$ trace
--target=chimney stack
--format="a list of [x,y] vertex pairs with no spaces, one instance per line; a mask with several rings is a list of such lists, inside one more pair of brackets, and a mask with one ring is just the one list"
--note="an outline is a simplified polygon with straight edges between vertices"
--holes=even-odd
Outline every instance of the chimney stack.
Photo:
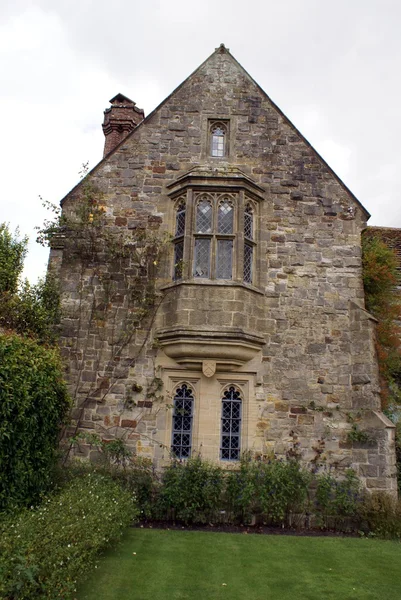
[[136,107],[134,102],[122,94],[118,94],[110,100],[112,106],[104,111],[104,121],[102,126],[105,137],[104,157],[115,148],[145,117],[143,110]]

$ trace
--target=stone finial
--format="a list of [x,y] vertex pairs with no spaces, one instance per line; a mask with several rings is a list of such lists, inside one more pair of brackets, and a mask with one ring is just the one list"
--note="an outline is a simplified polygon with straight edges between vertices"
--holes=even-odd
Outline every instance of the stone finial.
[[104,157],[115,148],[145,117],[143,109],[136,108],[136,103],[125,96],[119,93],[110,100],[111,106],[104,111],[104,121],[102,126],[105,137]]
[[215,49],[217,52],[222,53],[229,52],[229,48],[225,47],[224,43],[221,43],[219,47]]

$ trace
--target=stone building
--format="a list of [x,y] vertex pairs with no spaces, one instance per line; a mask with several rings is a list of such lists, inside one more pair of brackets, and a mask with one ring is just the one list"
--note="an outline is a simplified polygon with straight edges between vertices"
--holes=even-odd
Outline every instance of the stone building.
[[[122,438],[140,455],[152,458],[159,468],[174,455],[181,459],[196,453],[227,466],[236,465],[242,451],[249,450],[260,456],[300,456],[302,461],[343,471],[352,466],[369,489],[396,490],[393,424],[381,413],[374,319],[365,311],[361,269],[361,231],[365,228],[369,213],[287,118],[222,44],[207,60],[146,118],[131,100],[118,93],[104,114],[105,158],[61,201],[65,216],[83,214],[86,235],[92,224],[96,235],[80,254],[76,250],[85,233],[67,226],[62,234],[53,236],[50,265],[61,281],[64,315],[61,341],[71,390],[77,402],[73,417],[77,428],[102,435],[105,439]],[[96,452],[83,444],[82,455]],[[80,210],[89,197],[89,213]]]

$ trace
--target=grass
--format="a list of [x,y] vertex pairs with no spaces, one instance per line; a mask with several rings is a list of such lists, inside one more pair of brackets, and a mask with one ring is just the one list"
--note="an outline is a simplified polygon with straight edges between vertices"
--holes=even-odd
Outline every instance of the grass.
[[128,531],[119,547],[105,556],[94,573],[78,591],[77,600],[295,600],[349,600],[399,600],[401,596],[401,543],[368,539],[297,537],[255,535],[138,529]]

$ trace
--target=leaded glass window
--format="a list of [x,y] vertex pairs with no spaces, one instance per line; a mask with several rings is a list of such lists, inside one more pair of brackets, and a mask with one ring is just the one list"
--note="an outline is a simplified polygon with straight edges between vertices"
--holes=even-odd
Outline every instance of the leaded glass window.
[[174,248],[174,280],[178,280],[182,278],[183,263],[183,256],[184,244],[183,240],[175,243]]
[[243,276],[244,282],[248,283],[252,283],[253,259],[253,246],[249,244],[245,243],[244,248],[244,272]]
[[225,127],[221,124],[216,124],[212,126],[211,133],[211,157],[225,157],[225,138],[226,134]]
[[206,238],[196,238],[195,241],[194,269],[194,277],[210,278],[210,250],[211,240]]
[[217,242],[217,255],[216,278],[219,279],[232,279],[232,268],[233,246],[233,240],[223,240],[219,239]]
[[194,400],[192,392],[184,383],[181,387],[177,388],[174,399],[173,425],[172,428],[172,447],[171,445],[172,454],[177,458],[187,458],[191,456],[192,433],[193,409]]
[[233,234],[233,221],[234,213],[233,204],[232,200],[226,198],[226,199],[220,201],[218,208],[218,233],[227,234]]
[[178,205],[176,213],[176,227],[175,236],[178,237],[184,235],[185,231],[186,208],[185,203],[184,201],[181,201]]
[[248,203],[245,208],[244,215],[244,237],[248,239],[253,240],[253,211],[251,205]]
[[213,213],[212,204],[210,200],[205,198],[199,200],[197,204],[196,219],[196,233],[211,233],[212,229],[212,219]]
[[240,435],[241,437],[241,422],[242,402],[240,392],[232,385],[228,390],[224,392],[222,400],[221,438],[221,444],[220,455],[222,460],[239,460],[240,456],[241,444]]

